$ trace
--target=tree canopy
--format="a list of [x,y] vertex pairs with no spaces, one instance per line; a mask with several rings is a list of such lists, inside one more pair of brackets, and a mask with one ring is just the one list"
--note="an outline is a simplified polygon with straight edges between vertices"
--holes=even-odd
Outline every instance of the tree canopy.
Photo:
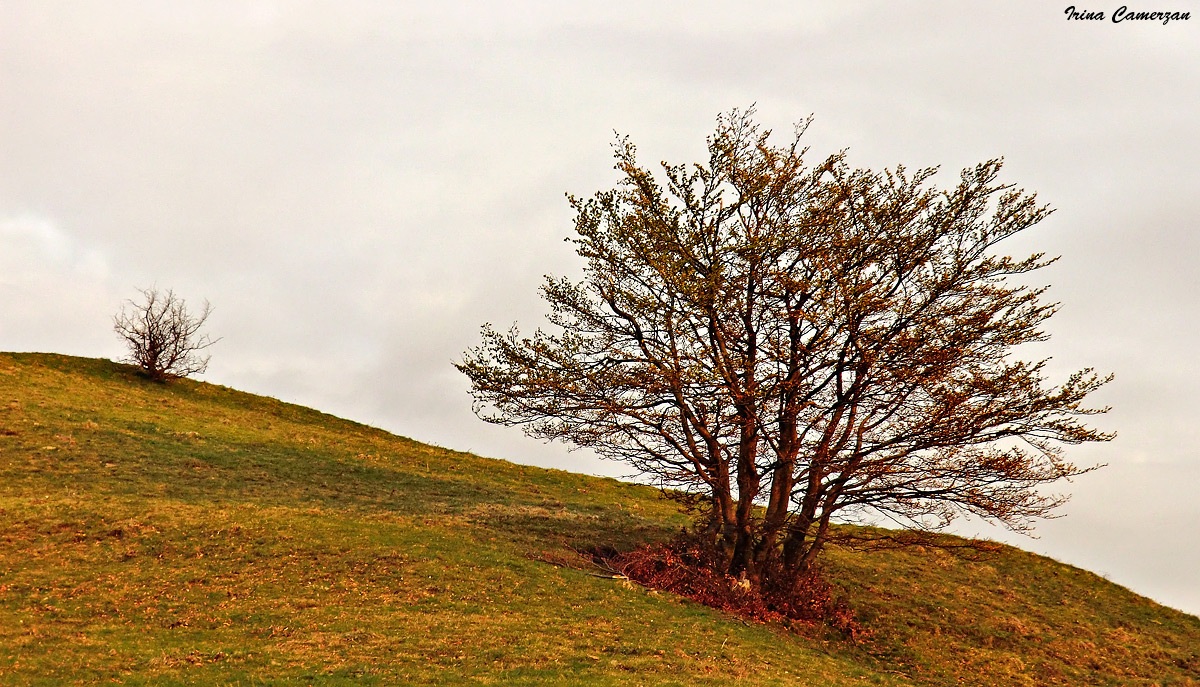
[[614,148],[620,184],[586,199],[569,197],[576,215],[574,244],[587,269],[582,283],[548,276],[542,288],[551,327],[528,336],[484,325],[481,344],[467,351],[457,367],[470,378],[476,412],[489,422],[521,426],[533,437],[563,441],[627,463],[664,486],[691,495],[700,515],[699,531],[720,555],[727,572],[756,580],[773,566],[805,570],[829,540],[834,516],[882,515],[904,525],[937,529],[964,512],[1022,530],[1066,500],[1046,493],[1043,486],[1087,471],[1065,460],[1063,446],[1112,438],[1083,424],[1086,417],[1106,410],[1084,406],[1085,397],[1109,380],[1087,369],[1050,384],[1044,360],[1019,360],[1020,346],[1047,339],[1041,327],[1058,307],[1025,277],[1053,261],[1040,253],[1018,259],[997,253],[997,244],[1039,223],[1052,212],[1033,195],[998,181],[1002,161],[992,160],[962,171],[958,184],[944,190],[932,184],[936,169],[870,171],[851,168],[843,151],[808,165],[801,124],[786,145],[775,145],[750,111],[720,116],[704,164],[663,164],[659,175],[639,164],[633,143],[620,137]]

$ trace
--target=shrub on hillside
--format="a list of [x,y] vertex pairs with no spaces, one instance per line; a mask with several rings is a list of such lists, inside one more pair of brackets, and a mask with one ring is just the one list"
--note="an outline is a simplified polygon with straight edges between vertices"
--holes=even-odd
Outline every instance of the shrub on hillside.
[[644,586],[676,594],[713,608],[758,622],[777,622],[792,626],[798,623],[804,626],[827,625],[854,639],[865,638],[866,630],[856,621],[853,611],[844,600],[837,597],[834,589],[825,579],[817,565],[801,572],[781,566],[761,584],[725,573],[716,553],[692,537],[683,536],[671,542],[645,545],[632,551],[607,558],[603,563],[609,568]]
[[139,303],[130,299],[114,317],[114,330],[127,344],[129,355],[125,361],[138,366],[145,375],[155,381],[164,382],[170,379],[204,372],[211,357],[199,353],[218,341],[199,332],[211,312],[211,305],[206,300],[199,314],[193,315],[187,310],[185,302],[169,289],[164,293],[152,287],[141,291],[144,300]]

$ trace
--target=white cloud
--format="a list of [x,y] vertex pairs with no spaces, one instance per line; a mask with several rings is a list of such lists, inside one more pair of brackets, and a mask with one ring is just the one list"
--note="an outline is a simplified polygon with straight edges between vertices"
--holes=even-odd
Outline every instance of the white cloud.
[[117,301],[109,283],[110,267],[102,251],[81,245],[49,219],[29,214],[0,219],[0,346],[6,350],[44,350],[95,356],[113,352],[110,317]]
[[109,271],[107,262],[99,251],[81,247],[47,218],[30,214],[0,219],[0,279],[3,283],[11,285],[22,279],[88,278],[102,281],[107,278]]

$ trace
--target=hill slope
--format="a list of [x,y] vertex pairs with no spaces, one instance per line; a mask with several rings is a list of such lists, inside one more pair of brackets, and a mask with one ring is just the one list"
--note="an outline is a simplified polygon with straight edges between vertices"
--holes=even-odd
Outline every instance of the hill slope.
[[668,536],[685,522],[648,487],[495,461],[426,445],[296,406],[186,379],[168,386],[156,385],[109,361],[40,354],[0,354],[0,684],[481,684],[1042,685],[1200,685],[1200,619],[1159,606],[1089,573],[1007,547],[981,560],[964,560],[939,551],[833,552],[827,566],[875,637],[863,644],[751,625],[679,599],[547,562],[574,560],[573,550],[599,545],[625,547]]

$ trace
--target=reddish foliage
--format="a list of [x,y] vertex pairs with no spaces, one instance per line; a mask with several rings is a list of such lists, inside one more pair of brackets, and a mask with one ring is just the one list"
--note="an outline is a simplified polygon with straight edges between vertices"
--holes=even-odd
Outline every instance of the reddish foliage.
[[601,557],[606,566],[647,587],[676,594],[713,608],[753,621],[782,623],[790,627],[827,625],[853,639],[865,638],[865,630],[855,619],[853,612],[843,600],[835,598],[833,589],[815,568],[800,574],[775,567],[763,576],[763,583],[754,584],[721,571],[716,564],[715,557],[698,544],[682,539],[670,543],[646,545],[627,553]]

